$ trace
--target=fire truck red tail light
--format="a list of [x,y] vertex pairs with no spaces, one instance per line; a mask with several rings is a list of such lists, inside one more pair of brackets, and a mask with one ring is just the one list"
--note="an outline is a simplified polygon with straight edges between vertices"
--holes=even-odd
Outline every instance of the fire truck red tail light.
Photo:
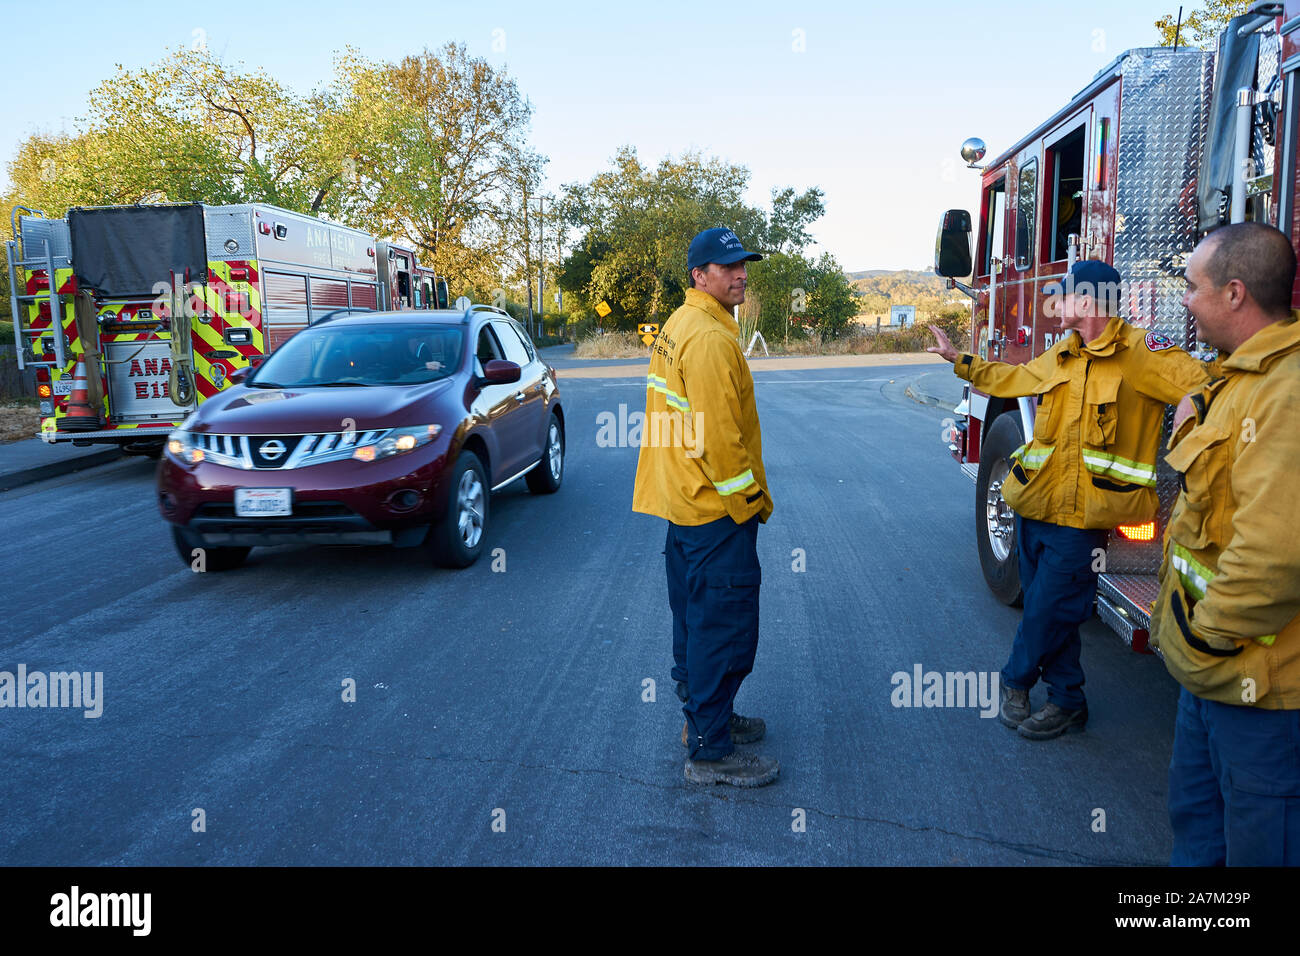
[[230,277],[231,281],[247,281],[248,277],[248,270],[245,268],[232,268],[230,271]]
[[1029,337],[1029,330],[1023,326],[1017,329],[1016,343],[1018,347],[1024,347],[1028,345]]
[[52,391],[52,387],[47,384],[42,384],[38,386],[38,397],[43,399],[51,397]]
[[1154,540],[1155,534],[1155,521],[1132,525],[1120,525],[1117,530],[1122,537],[1130,541],[1147,542]]
[[272,231],[270,224],[263,222],[258,222],[259,233],[263,235],[270,235]]

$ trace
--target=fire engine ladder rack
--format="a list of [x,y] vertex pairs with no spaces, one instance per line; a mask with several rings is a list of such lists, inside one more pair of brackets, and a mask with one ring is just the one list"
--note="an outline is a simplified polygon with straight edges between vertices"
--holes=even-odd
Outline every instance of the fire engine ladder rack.
[[[56,266],[70,268],[70,260],[52,255],[48,241],[44,242],[45,256],[33,259],[18,259],[16,238],[6,241],[6,254],[10,288],[10,301],[18,366],[21,371],[27,368],[66,368],[65,336],[62,325],[62,309],[57,307],[62,297],[57,292]],[[38,302],[48,298],[50,307],[51,335],[55,356],[53,360],[28,359],[33,339],[41,337],[46,330],[29,328],[24,323],[20,303]],[[28,269],[43,267],[47,270],[48,292],[18,295],[18,269]]]

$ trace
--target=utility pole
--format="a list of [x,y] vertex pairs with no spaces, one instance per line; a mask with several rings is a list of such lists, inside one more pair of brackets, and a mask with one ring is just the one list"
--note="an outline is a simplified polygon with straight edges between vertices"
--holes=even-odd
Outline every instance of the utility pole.
[[528,223],[529,205],[527,183],[525,179],[523,186],[524,238],[525,262],[525,275],[528,294],[528,325],[531,329],[533,321],[533,292],[530,272],[531,242]]
[[545,257],[544,238],[544,204],[547,198],[543,195],[539,200],[539,252],[538,275],[538,329],[536,335],[544,334],[544,296],[543,292],[544,284],[544,261]]

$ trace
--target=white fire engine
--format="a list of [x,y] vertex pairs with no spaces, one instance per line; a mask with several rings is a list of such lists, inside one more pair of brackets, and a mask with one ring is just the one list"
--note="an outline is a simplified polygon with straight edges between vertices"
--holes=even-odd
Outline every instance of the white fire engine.
[[60,220],[20,206],[11,212],[12,239],[5,243],[19,369],[35,368],[43,437],[50,441],[118,443],[130,452],[157,454],[166,435],[199,403],[222,390],[235,370],[256,363],[293,333],[330,312],[345,309],[388,310],[446,308],[447,283],[419,264],[413,249],[377,239],[361,231],[268,205],[209,206],[196,203],[73,208]]

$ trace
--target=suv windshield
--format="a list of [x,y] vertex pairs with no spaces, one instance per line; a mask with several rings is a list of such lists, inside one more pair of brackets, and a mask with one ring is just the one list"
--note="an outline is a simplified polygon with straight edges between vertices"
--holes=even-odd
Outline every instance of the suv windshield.
[[293,387],[339,385],[390,385],[423,384],[447,377],[455,371],[461,358],[462,330],[459,326],[351,324],[345,319],[333,324],[309,329],[293,337],[273,352],[259,368],[248,384],[269,387]]

